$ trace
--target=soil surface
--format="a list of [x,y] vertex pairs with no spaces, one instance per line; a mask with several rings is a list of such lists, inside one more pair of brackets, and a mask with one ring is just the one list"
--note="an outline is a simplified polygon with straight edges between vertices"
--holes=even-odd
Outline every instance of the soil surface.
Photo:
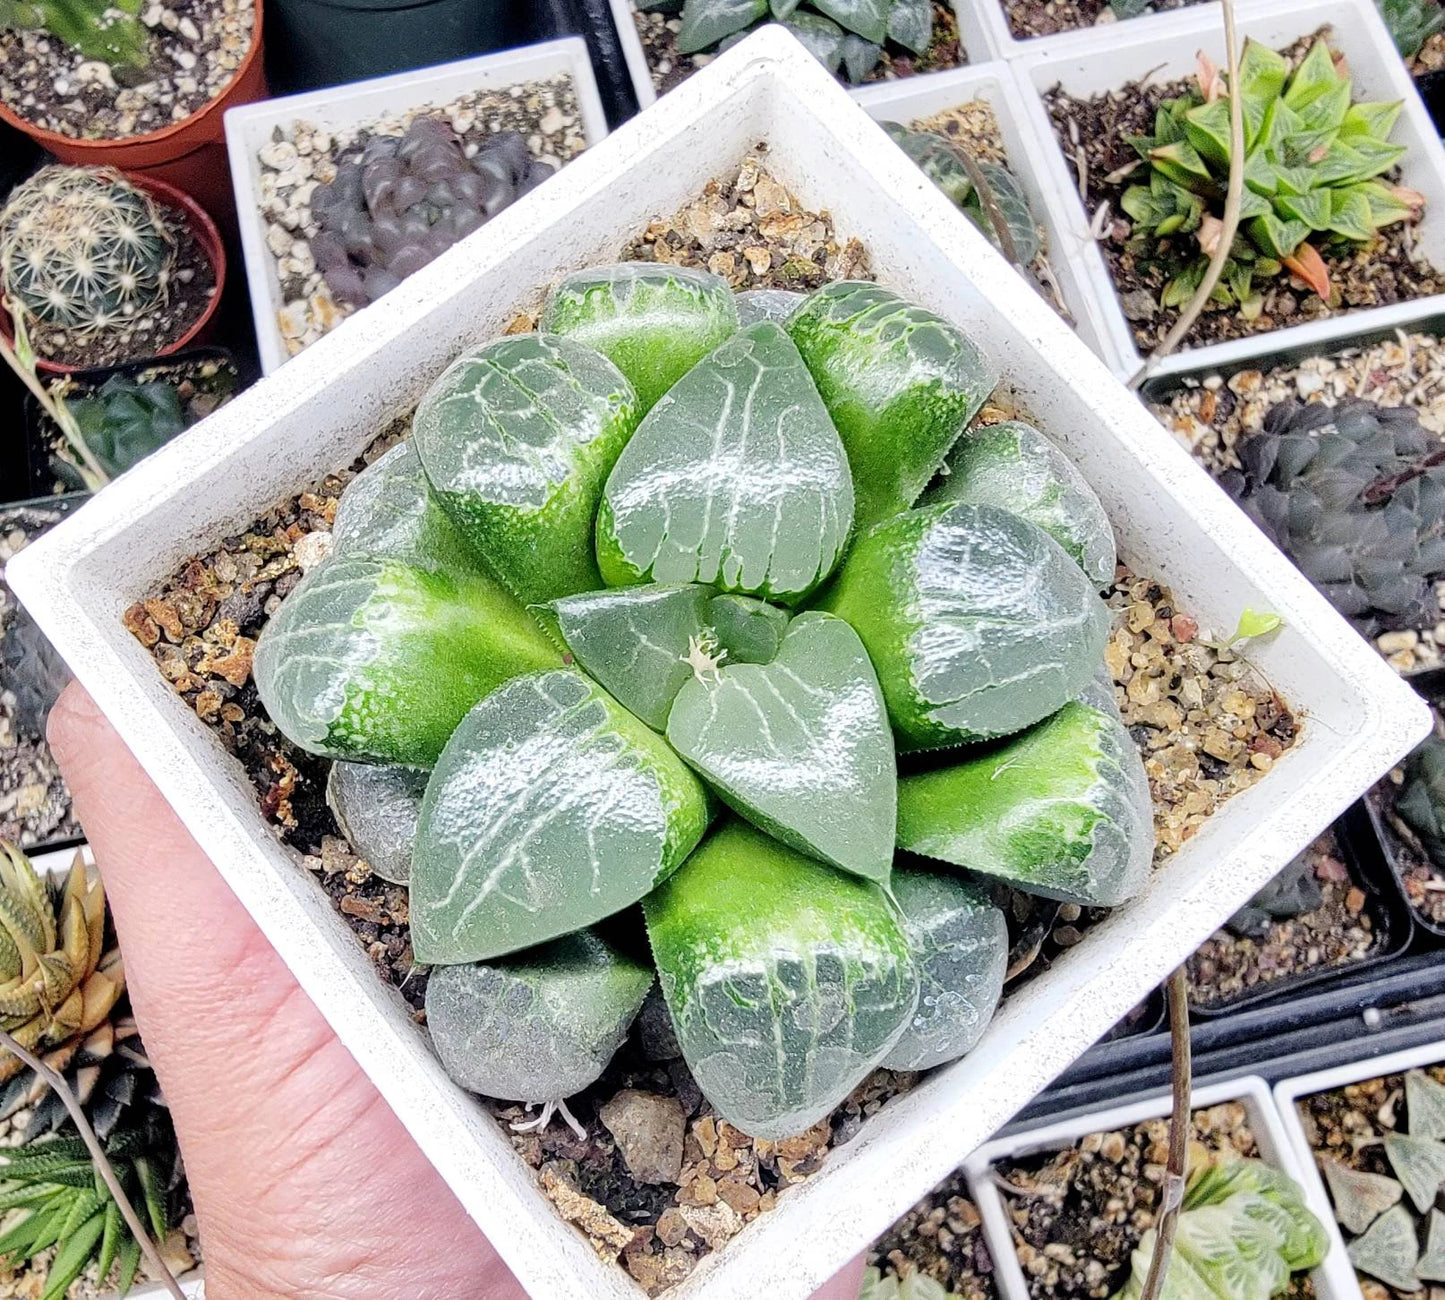
[[1428,37],[1413,60],[1409,62],[1410,72],[1415,76],[1445,68],[1445,31],[1435,33]]
[[[1160,306],[1160,294],[1180,265],[1197,257],[1199,249],[1193,235],[1159,243],[1160,257],[1139,257],[1128,246],[1132,225],[1120,206],[1123,194],[1145,171],[1128,138],[1151,134],[1158,105],[1188,92],[1194,83],[1182,80],[1169,83],[1131,83],[1114,92],[1088,99],[1074,98],[1057,86],[1044,97],[1058,139],[1077,179],[1095,229],[1102,229],[1100,245],[1137,345],[1145,355],[1162,341],[1178,318],[1178,310]],[[1379,232],[1374,244],[1361,248],[1321,249],[1333,287],[1328,303],[1295,278],[1283,275],[1257,286],[1264,294],[1264,310],[1254,321],[1245,320],[1234,307],[1206,309],[1187,335],[1184,346],[1197,346],[1265,333],[1286,326],[1427,296],[1445,289],[1445,274],[1430,266],[1416,248],[1417,230],[1413,223],[1397,223]],[[1310,41],[1281,52],[1296,59],[1304,55]]]
[[983,1237],[979,1213],[962,1175],[957,1173],[930,1193],[874,1243],[869,1254],[869,1263],[884,1273],[906,1277],[917,1271],[938,1281],[960,1300],[996,1300],[1000,1293],[994,1279],[994,1264]]
[[[1097,25],[1106,25],[1119,21],[1108,0],[1003,0],[1005,12],[1012,35],[1018,39],[1029,39]],[[1205,0],[1153,0],[1148,12],[1155,13],[1187,7]]]
[[[885,45],[879,64],[864,80],[864,84],[954,68],[968,62],[959,40],[956,17],[951,4],[935,1],[933,8],[933,41],[921,57],[891,42]],[[679,55],[676,46],[676,36],[681,24],[678,16],[647,11],[634,5],[633,17],[657,95],[662,95],[678,86],[694,72],[712,61],[716,54]]]
[[119,80],[105,63],[86,60],[82,54],[42,31],[0,31],[0,99],[19,116],[45,129],[81,139],[126,138],[163,129],[194,114],[229,85],[251,47],[256,9],[251,0],[148,0],[140,14],[149,36],[148,64],[142,72],[124,72]]
[[489,91],[470,92],[441,105],[418,105],[372,122],[332,132],[302,119],[273,132],[273,139],[258,151],[258,206],[283,303],[277,321],[288,355],[295,355],[328,332],[356,309],[352,305],[335,301],[316,269],[309,242],[319,232],[309,204],[318,183],[332,181],[339,163],[359,155],[372,136],[401,136],[419,115],[446,120],[470,159],[491,136],[511,130],[525,136],[531,156],[556,168],[578,155],[587,145],[575,84],[566,76]]

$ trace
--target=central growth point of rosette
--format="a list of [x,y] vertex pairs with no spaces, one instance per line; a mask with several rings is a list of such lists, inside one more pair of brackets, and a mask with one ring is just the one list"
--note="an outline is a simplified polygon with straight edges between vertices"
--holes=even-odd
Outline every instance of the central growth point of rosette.
[[552,289],[536,333],[504,337],[456,358],[419,404],[410,440],[382,455],[348,486],[335,519],[333,553],[288,596],[258,643],[255,678],[271,718],[296,745],[335,759],[327,795],[344,831],[378,872],[409,885],[412,948],[433,970],[426,1005],[440,1059],[463,1087],[511,1101],[555,1102],[595,1081],[626,1035],[657,973],[682,1053],[713,1108],[747,1133],[776,1139],[815,1124],[875,1067],[930,1068],[971,1050],[1000,1000],[1008,940],[1000,900],[1009,887],[1085,904],[1116,905],[1141,888],[1152,856],[1152,823],[1144,770],[1099,672],[1110,619],[1097,591],[1114,577],[1114,538],[1096,494],[1048,437],[1018,421],[969,429],[998,378],[984,351],[956,326],[872,283],[838,282],[812,294],[734,293],[716,275],[647,262],[576,271]]

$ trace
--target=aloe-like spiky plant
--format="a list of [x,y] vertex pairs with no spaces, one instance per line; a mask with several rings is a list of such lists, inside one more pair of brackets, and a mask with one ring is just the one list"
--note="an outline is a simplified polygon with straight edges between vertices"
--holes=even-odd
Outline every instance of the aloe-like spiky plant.
[[0,28],[18,31],[41,30],[74,49],[87,59],[102,61],[117,70],[141,70],[148,63],[149,35],[140,18],[141,0],[0,0]]
[[[1381,228],[1418,216],[1425,200],[1418,193],[1381,180],[1407,152],[1388,138],[1402,104],[1353,102],[1351,77],[1320,39],[1293,71],[1287,58],[1254,41],[1246,42],[1238,84],[1243,100],[1246,148],[1240,230],[1214,300],[1224,305],[1237,304],[1247,319],[1259,315],[1264,301],[1255,281],[1290,270],[1326,300],[1332,290],[1321,247],[1369,244]],[[1182,307],[1199,287],[1220,236],[1230,165],[1230,85],[1212,62],[1201,54],[1196,90],[1160,105],[1153,134],[1130,141],[1150,168],[1147,182],[1130,186],[1121,203],[1133,222],[1133,244],[1143,257],[1160,260],[1174,272],[1161,297],[1164,307]]]
[[1375,0],[1401,56],[1408,59],[1415,58],[1428,37],[1445,28],[1445,10],[1438,0]]

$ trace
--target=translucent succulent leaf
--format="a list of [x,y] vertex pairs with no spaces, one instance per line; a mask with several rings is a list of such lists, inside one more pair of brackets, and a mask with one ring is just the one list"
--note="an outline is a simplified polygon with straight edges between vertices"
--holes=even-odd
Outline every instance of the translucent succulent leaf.
[[1246,147],[1252,149],[1266,123],[1268,111],[1282,94],[1289,75],[1290,65],[1284,57],[1253,39],[1247,39],[1240,63],[1240,84],[1244,114]]
[[922,56],[929,49],[933,38],[933,16],[931,0],[894,0],[888,16],[887,38]]
[[677,695],[667,726],[667,740],[735,810],[789,846],[858,875],[887,883],[892,862],[897,787],[893,746],[875,673],[857,634],[844,622],[825,613],[807,612],[793,618],[771,663],[724,665],[685,683]]
[[1205,1166],[1189,1183],[1184,1202],[1186,1211],[1204,1204],[1230,1203],[1246,1217],[1274,1230],[1280,1254],[1290,1270],[1310,1269],[1321,1262],[1329,1250],[1329,1238],[1325,1227],[1307,1206],[1301,1186],[1287,1174],[1257,1159],[1233,1160],[1219,1160]]
[[783,325],[805,300],[807,295],[796,291],[772,289],[756,289],[736,293],[735,298],[740,328],[744,328],[762,321],[771,321]]
[[1101,660],[1109,626],[1108,612],[1082,571],[1064,549],[1036,525],[990,505],[943,504],[907,511],[875,527],[856,542],[822,604],[857,629],[877,670],[891,720],[905,748],[930,748],[1017,732],[1059,709],[1087,684]]
[[925,505],[949,502],[992,505],[1019,515],[1043,529],[1070,554],[1096,588],[1104,588],[1114,579],[1116,550],[1112,528],[1099,498],[1076,467],[1053,442],[1035,428],[1021,421],[1007,421],[975,430],[956,443],[947,461],[947,474],[935,482],[922,499]]
[[928,1069],[960,1057],[972,1050],[987,1028],[1000,999],[1008,958],[1007,921],[984,887],[913,864],[894,867],[891,892],[899,908],[918,971],[921,995],[907,1031],[881,1063],[886,1068],[900,1070]]
[[1115,906],[1135,895],[1148,877],[1154,841],[1148,783],[1139,754],[1123,724],[1113,713],[1074,701],[1036,727],[1005,744],[936,771],[906,776],[899,781],[898,846],[1003,881],[1025,891],[1077,904]]
[[446,567],[477,569],[479,560],[431,492],[414,444],[408,441],[395,446],[352,480],[341,495],[332,528],[333,556],[361,556],[396,559],[416,567],[431,569]]
[[881,45],[868,41],[854,33],[848,33],[844,40],[842,48],[842,64],[848,81],[853,85],[861,84],[868,75],[876,68],[882,53]]
[[653,974],[589,930],[584,930],[501,962],[440,966],[432,971],[426,993],[427,1022],[434,1045],[448,1075],[465,1089],[501,1100],[540,1103],[572,1096],[598,1079],[626,1035],[653,982]]
[[799,41],[811,55],[826,67],[830,73],[837,73],[841,67],[847,33],[837,23],[819,14],[802,11],[794,14],[784,25]]
[[954,325],[870,282],[838,281],[824,287],[810,297],[787,325],[845,445],[857,496],[856,522],[859,533],[914,503],[997,382],[998,371],[966,335]]
[[1379,140],[1386,139],[1393,128],[1403,108],[1403,101],[1388,102],[1362,102],[1353,104],[1345,115],[1340,127],[1340,138],[1348,140],[1357,137],[1365,137]]
[[739,821],[730,821],[709,837],[676,874],[643,901],[659,977],[686,1060],[701,1089],[723,1118],[750,1135],[775,1140],[800,1133],[832,1110],[883,1059],[905,1030],[917,1002],[918,980],[906,937],[879,886],[817,863]]
[[426,571],[392,560],[337,555],[309,572],[282,604],[261,635],[253,662],[258,693],[270,716],[287,738],[304,749],[331,757],[424,767],[432,764],[459,721],[479,698],[514,675],[557,663],[560,657],[522,607],[491,578],[453,570]]
[[1298,113],[1316,104],[1342,84],[1348,89],[1350,79],[1337,71],[1327,43],[1323,40],[1316,40],[1295,70],[1282,97],[1285,104]]
[[977,164],[989,191],[994,208],[985,205],[981,196],[964,210],[990,241],[1002,249],[993,208],[1003,220],[1013,247],[1013,257],[1017,264],[1027,266],[1041,252],[1042,244],[1038,223],[1022,185],[1014,173],[1000,164],[986,161]]
[[1365,1171],[1355,1170],[1334,1160],[1322,1160],[1321,1165],[1338,1222],[1353,1234],[1363,1233],[1381,1214],[1399,1202],[1403,1194],[1403,1186],[1394,1179]]
[[604,579],[612,586],[648,580],[671,583],[699,581],[792,604],[802,599],[830,573],[845,546],[853,516],[853,488],[847,455],[798,352],[782,328],[764,321],[736,334],[685,375],[645,418],[608,479],[597,522],[598,556]]
[[326,786],[326,800],[344,836],[378,876],[393,883],[408,883],[421,803],[428,777],[427,772],[407,767],[340,762],[333,763]]
[[865,1272],[859,1300],[950,1300],[952,1294],[944,1285],[928,1275],[915,1271],[902,1278],[895,1274],[882,1275],[876,1267],[870,1267]]
[[578,594],[553,603],[561,634],[580,665],[624,706],[657,731],[663,731],[676,694],[693,673],[687,661],[689,645],[699,639],[710,622],[709,607],[713,590],[697,583],[674,586],[650,584],[637,587]]
[[728,664],[768,664],[777,654],[788,625],[789,617],[785,610],[753,598],[732,594],[723,594],[712,599],[708,606],[707,619],[719,647],[726,651]]
[[644,414],[684,374],[738,329],[737,307],[728,282],[704,270],[657,263],[627,262],[581,269],[563,278],[551,293],[540,317],[540,329],[570,337],[606,355],[632,383]]
[[893,0],[810,0],[814,7],[849,31],[854,32],[870,42],[881,45],[887,36],[889,12]]
[[457,358],[427,391],[413,418],[413,442],[438,500],[496,576],[526,604],[600,587],[593,545],[593,522],[605,479],[642,416],[630,383],[604,355],[581,343],[556,335],[523,334],[498,340]]
[[1350,1260],[1358,1270],[1403,1292],[1415,1292],[1421,1288],[1416,1269],[1419,1258],[1419,1247],[1415,1222],[1409,1211],[1401,1204],[1379,1216],[1366,1232],[1349,1243],[1346,1249]]
[[1432,1206],[1445,1180],[1445,1144],[1436,1139],[1421,1137],[1412,1134],[1390,1133],[1384,1137],[1385,1152],[1394,1172],[1421,1214],[1426,1213]]
[[632,905],[674,869],[700,840],[710,817],[707,797],[698,781],[665,743],[580,672],[561,668],[516,678],[484,699],[463,719],[438,760],[422,805],[411,878],[411,936],[418,962],[451,963],[488,960],[580,929]]
[[687,0],[682,9],[681,24],[676,40],[678,52],[685,55],[697,53],[750,26],[768,13],[768,0]]
[[788,18],[798,7],[801,0],[770,0],[770,12],[773,20],[780,22]]
[[1409,1134],[1414,1137],[1422,1138],[1445,1139],[1445,1085],[1438,1082],[1423,1070],[1415,1069],[1405,1075],[1405,1092]]
[[1438,1281],[1445,1281],[1445,1215],[1436,1209],[1432,1209],[1429,1216],[1426,1249],[1415,1268],[1416,1276],[1423,1280]]

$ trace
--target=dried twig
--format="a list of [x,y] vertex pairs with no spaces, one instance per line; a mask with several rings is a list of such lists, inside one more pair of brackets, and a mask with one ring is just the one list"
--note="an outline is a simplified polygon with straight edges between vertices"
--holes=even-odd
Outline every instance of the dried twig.
[[[129,1229],[139,1244],[148,1263],[175,1300],[186,1300],[184,1293],[162,1258],[121,1185],[110,1162],[81,1105],[62,1076],[42,1060],[20,1044],[10,1033],[0,1029],[0,1045],[30,1067],[59,1097],[77,1128],[99,1172]],[[3,1166],[0,1166],[0,1181],[4,1181]]]
[[1171,330],[1130,382],[1131,389],[1137,390],[1162,360],[1176,349],[1196,322],[1217,286],[1227,263],[1239,225],[1243,191],[1245,156],[1242,90],[1239,84],[1239,54],[1233,0],[1222,0],[1230,93],[1230,120],[1231,150],[1229,179],[1222,228],[1203,280]]
[[1186,969],[1181,966],[1171,976],[1167,987],[1172,1051],[1172,1112],[1169,1136],[1169,1146],[1160,1216],[1156,1222],[1156,1238],[1149,1271],[1139,1300],[1158,1300],[1166,1277],[1187,1179],[1188,1143],[1191,1125],[1192,1056],[1189,1026]]

